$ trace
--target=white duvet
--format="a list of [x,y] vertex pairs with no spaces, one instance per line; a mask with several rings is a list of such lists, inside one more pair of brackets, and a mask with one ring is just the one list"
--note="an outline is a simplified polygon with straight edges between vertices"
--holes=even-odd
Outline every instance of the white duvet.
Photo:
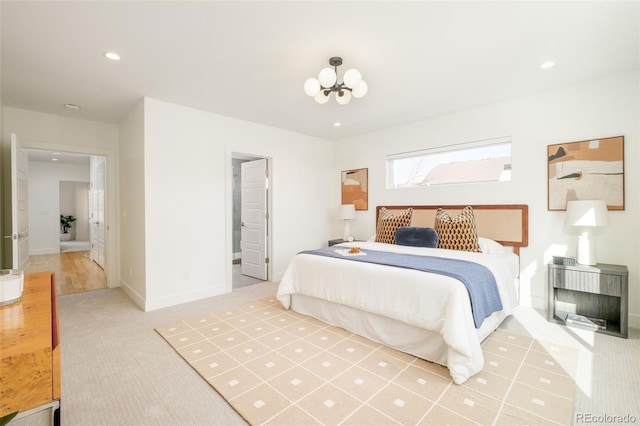
[[[447,366],[455,383],[462,383],[483,368],[483,358],[480,345],[482,337],[474,325],[468,291],[463,283],[454,278],[427,272],[309,254],[298,254],[291,261],[278,287],[277,297],[285,308],[290,308],[292,295],[299,294],[340,304],[386,317],[437,333],[441,336],[447,346]],[[517,301],[518,256],[510,252],[489,254],[439,249],[402,246],[371,242],[343,243],[335,249],[357,245],[362,251],[373,250],[453,258],[472,261],[486,266],[495,276],[503,306],[500,321],[511,313]],[[499,322],[491,326],[491,331],[497,327]]]

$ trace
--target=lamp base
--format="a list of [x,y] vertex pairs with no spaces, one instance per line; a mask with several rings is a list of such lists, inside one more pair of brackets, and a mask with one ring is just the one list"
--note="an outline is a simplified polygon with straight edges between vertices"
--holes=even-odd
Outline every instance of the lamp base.
[[578,238],[577,255],[576,263],[583,265],[596,265],[595,249],[595,245],[591,241],[591,232],[588,230],[583,230]]
[[354,237],[351,233],[350,220],[345,218],[344,222],[343,237],[343,241],[353,241]]

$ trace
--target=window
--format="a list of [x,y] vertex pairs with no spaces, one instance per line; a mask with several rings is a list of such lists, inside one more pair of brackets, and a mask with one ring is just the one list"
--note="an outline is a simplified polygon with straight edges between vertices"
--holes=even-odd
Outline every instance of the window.
[[511,181],[511,137],[503,137],[493,139],[459,144],[424,150],[388,155],[386,160],[387,180],[387,189],[478,182]]

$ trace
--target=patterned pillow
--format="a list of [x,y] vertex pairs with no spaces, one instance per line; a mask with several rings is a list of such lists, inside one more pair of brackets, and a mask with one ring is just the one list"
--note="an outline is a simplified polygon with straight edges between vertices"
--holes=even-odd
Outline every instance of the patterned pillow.
[[376,230],[376,235],[375,242],[379,242],[391,244],[395,244],[395,235],[398,228],[405,226],[409,226],[411,222],[412,208],[408,208],[408,209],[395,215],[388,211],[386,208],[382,207],[380,210]]
[[442,209],[438,209],[435,216],[435,222],[434,227],[439,236],[438,248],[457,250],[476,252],[481,252],[478,241],[478,237],[474,214],[471,206],[466,206],[456,218],[452,219],[447,212]]

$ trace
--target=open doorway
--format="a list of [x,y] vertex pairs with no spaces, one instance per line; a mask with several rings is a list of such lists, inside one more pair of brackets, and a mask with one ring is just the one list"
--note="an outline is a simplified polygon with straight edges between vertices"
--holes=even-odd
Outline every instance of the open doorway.
[[[104,217],[105,197],[105,167],[101,167],[96,173],[92,164],[96,161],[106,164],[106,157],[86,154],[33,149],[25,149],[28,155],[29,217],[30,236],[29,241],[30,262],[25,272],[52,271],[56,277],[56,293],[61,295],[99,289],[108,288],[108,276],[104,264],[100,264],[94,250],[96,238],[93,218]],[[94,213],[96,204],[102,208],[102,216],[98,216]],[[102,188],[97,198],[95,188]],[[104,237],[102,249],[104,254]]]
[[232,214],[233,218],[232,245],[232,288],[235,289],[269,280],[269,254],[270,241],[269,198],[268,159],[262,157],[233,153],[232,158]]

